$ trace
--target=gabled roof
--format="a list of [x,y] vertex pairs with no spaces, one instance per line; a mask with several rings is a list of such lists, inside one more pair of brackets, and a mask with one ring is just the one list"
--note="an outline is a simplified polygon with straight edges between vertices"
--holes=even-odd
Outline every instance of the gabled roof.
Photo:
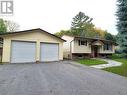
[[46,31],[42,29],[38,28],[34,29],[33,29],[21,31],[12,32],[8,32],[0,33],[0,37],[7,35],[6,36],[8,35],[17,34],[30,32],[37,31],[39,30],[39,32],[44,32],[59,39],[60,40],[65,41],[63,42],[67,41],[57,36]]

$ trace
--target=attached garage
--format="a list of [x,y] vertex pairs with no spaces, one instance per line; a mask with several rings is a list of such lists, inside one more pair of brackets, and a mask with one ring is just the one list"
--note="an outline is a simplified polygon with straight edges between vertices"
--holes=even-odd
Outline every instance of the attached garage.
[[11,50],[11,63],[15,63],[28,62],[36,62],[36,58],[35,60],[36,54],[36,43],[34,42],[26,42],[16,41],[12,41]]
[[59,44],[49,43],[41,43],[41,61],[55,61],[59,60]]
[[10,33],[4,33],[0,35],[0,36],[3,40],[3,45],[2,62],[5,63],[24,63],[39,62],[52,61],[56,61],[63,60],[63,42],[65,42],[66,41],[62,39],[41,29],[34,29],[30,30],[22,31]]

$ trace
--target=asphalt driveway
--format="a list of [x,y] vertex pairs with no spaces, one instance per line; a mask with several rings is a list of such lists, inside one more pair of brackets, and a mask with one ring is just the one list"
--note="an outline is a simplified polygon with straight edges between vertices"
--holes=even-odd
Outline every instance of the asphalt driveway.
[[44,63],[38,64],[16,64],[0,65],[0,95],[127,95],[127,78],[117,75],[103,71],[88,67],[84,66],[77,65],[71,64],[67,61],[65,61],[63,62]]

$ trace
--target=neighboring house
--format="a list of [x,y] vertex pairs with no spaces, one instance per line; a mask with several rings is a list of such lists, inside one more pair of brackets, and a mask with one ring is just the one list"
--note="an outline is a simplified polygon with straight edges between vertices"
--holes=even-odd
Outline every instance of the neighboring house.
[[63,60],[63,42],[65,42],[66,41],[54,35],[49,33],[44,30],[37,28],[39,29],[34,29],[23,31],[16,32],[10,33],[4,33],[0,34],[0,36],[3,40],[3,43],[2,62],[7,63],[23,63],[37,62],[54,61]]
[[96,57],[109,55],[115,53],[115,46],[118,45],[114,42],[107,40],[100,39],[96,38],[92,38],[78,37],[64,35],[62,38],[63,39],[67,41],[63,44],[64,51],[63,49],[64,53],[64,58],[71,59],[79,57]]

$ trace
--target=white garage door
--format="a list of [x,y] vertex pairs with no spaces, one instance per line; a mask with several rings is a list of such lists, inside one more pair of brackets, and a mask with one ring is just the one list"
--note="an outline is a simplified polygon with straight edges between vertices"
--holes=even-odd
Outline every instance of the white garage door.
[[35,57],[36,51],[35,53],[36,49],[36,43],[28,42],[22,42],[16,41],[12,41],[11,54],[11,63],[16,63],[31,62],[35,62]]
[[41,43],[41,61],[58,61],[59,59],[59,49],[58,44],[46,43]]

